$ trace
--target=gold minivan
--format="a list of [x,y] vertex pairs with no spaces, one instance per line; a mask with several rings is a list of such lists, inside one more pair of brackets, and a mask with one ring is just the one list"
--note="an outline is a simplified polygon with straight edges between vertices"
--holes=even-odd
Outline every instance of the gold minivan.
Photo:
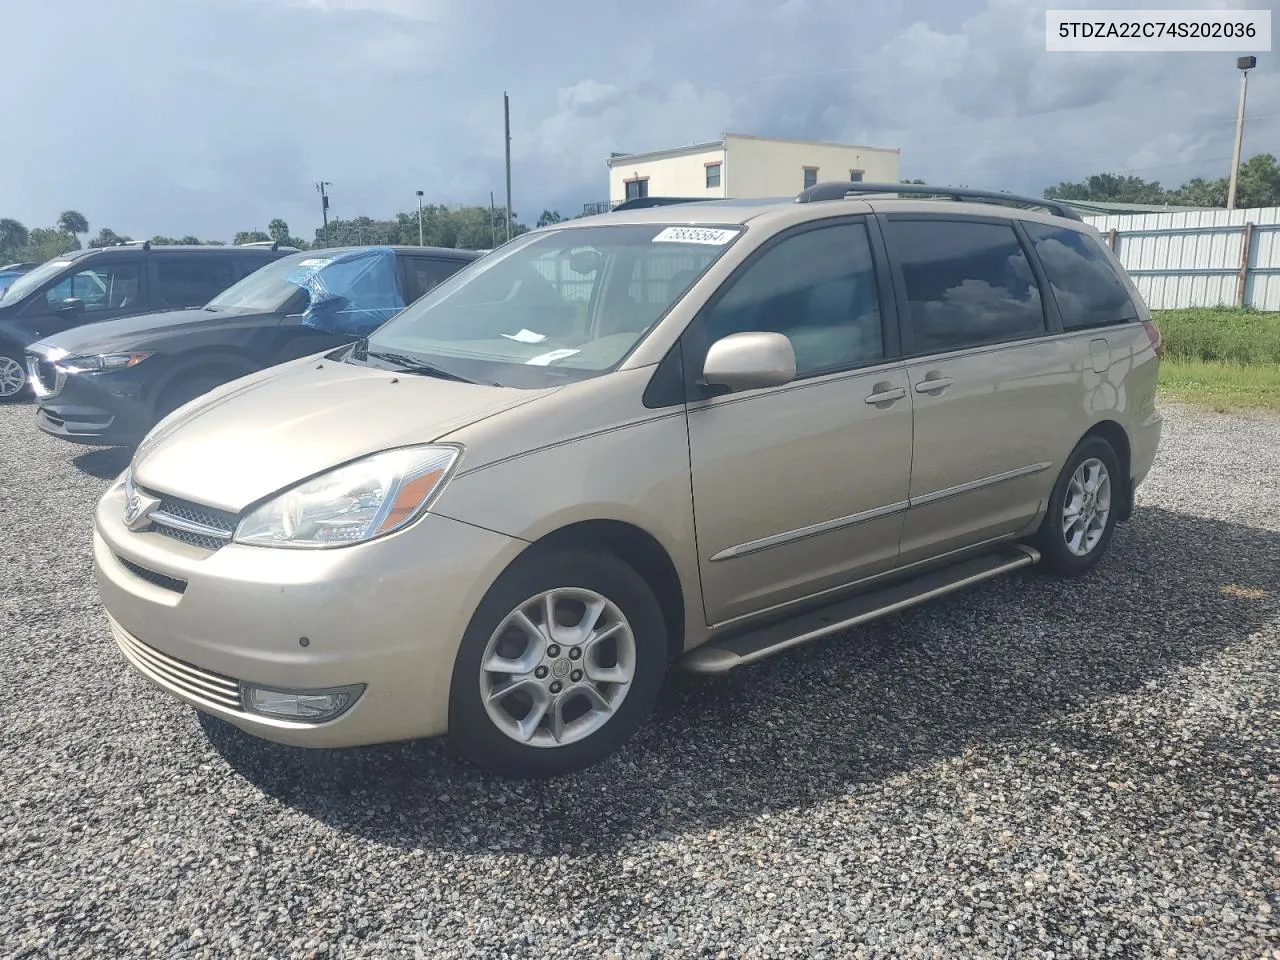
[[1153,462],[1162,426],[1155,400],[1161,338],[1140,295],[1098,232],[1057,202],[917,186],[831,183],[811,187],[794,200],[694,202],[615,211],[524,234],[468,266],[362,341],[230,382],[177,410],[151,432],[95,510],[96,577],[115,640],[136,670],[184,702],[266,739],[305,746],[334,747],[446,735],[466,757],[508,776],[547,776],[580,769],[618,750],[646,718],[670,666],[720,673],[805,642],[857,643],[847,628],[1024,566],[1074,576],[1097,565]]

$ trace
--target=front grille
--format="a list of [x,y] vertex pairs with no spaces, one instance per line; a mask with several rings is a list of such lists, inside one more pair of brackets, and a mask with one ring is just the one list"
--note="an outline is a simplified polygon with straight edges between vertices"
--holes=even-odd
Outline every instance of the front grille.
[[230,541],[237,524],[236,515],[177,498],[163,497],[151,517],[152,527],[157,533],[206,550],[215,551]]
[[117,554],[116,559],[126,569],[139,578],[156,586],[179,594],[184,593],[187,583],[182,580],[145,568]]
[[185,695],[205,704],[241,712],[240,686],[236,680],[193,665],[156,650],[130,634],[113,619],[109,618],[110,627],[117,644],[136,669],[163,688]]

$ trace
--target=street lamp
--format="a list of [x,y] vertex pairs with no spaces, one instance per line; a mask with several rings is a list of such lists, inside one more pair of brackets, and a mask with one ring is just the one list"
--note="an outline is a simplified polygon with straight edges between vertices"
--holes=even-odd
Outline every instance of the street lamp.
[[1242,72],[1239,103],[1227,203],[1227,210],[1235,209],[1238,173],[1240,163],[1247,88],[1247,81],[1248,71],[1256,66],[1256,56],[1246,56],[1237,58],[1237,68]]
[[419,210],[418,214],[419,236],[419,246],[424,246],[423,219],[423,201],[424,191],[417,189],[416,194],[418,200]]

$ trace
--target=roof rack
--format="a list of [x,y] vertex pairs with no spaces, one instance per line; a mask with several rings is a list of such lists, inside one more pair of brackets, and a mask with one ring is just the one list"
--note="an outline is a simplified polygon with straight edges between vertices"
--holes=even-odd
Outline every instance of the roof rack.
[[815,202],[844,199],[865,194],[890,194],[937,197],[960,201],[977,201],[1009,206],[1043,208],[1057,216],[1077,221],[1083,220],[1080,214],[1065,203],[1059,201],[1026,197],[1011,194],[962,188],[941,187],[919,184],[905,184],[829,181],[816,184],[802,191],[794,200],[799,203]]
[[279,241],[252,241],[236,245],[243,248],[270,248],[274,253],[280,250],[297,251],[298,248],[291,246],[282,246]]
[[149,250],[151,247],[151,240],[120,240],[113,244],[115,246],[140,246],[145,250]]

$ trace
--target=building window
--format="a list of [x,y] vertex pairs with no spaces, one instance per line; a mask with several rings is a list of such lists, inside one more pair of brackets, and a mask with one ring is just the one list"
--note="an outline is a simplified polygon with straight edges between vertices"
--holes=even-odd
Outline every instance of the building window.
[[850,182],[863,182],[864,178],[864,170],[850,170]]
[[805,190],[816,185],[818,178],[818,167],[805,167],[803,171],[803,186]]
[[705,164],[706,176],[706,188],[718,188],[721,184],[721,163],[716,162]]
[[648,177],[629,180],[625,182],[625,199],[630,200],[639,199],[648,197]]

